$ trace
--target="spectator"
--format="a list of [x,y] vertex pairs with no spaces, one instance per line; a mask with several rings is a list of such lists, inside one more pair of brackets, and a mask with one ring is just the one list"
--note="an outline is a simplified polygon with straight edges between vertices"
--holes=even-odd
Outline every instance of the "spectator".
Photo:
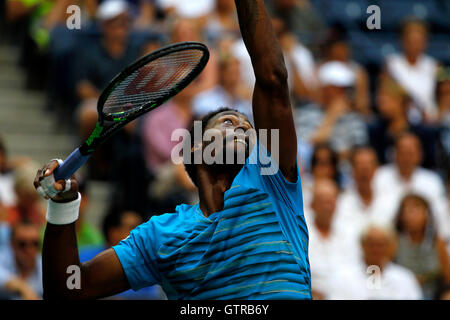
[[[301,103],[312,100],[319,100],[318,95],[319,85],[316,74],[314,58],[308,48],[298,41],[294,34],[287,29],[285,21],[278,18],[272,18],[273,25],[284,54],[288,73],[289,86],[296,98]],[[255,78],[252,67],[252,63],[242,38],[238,38],[231,46],[230,52],[240,61],[241,67],[241,77],[249,88],[253,88],[255,82]]]
[[[333,32],[325,46],[325,62],[337,61],[346,65],[353,73],[355,78],[354,93],[354,107],[356,111],[366,116],[370,115],[371,112],[369,106],[370,99],[369,94],[369,78],[364,66],[360,64],[351,58],[351,48],[348,42],[343,36]],[[320,67],[319,68],[319,74],[320,72]]]
[[[156,9],[154,4],[155,0],[125,0],[129,7],[130,15],[134,22],[134,26],[138,29],[143,29],[151,27],[154,22],[156,14]],[[90,17],[90,18],[95,19],[96,13],[98,10],[99,5],[107,1],[117,1],[115,0],[84,0],[85,9]]]
[[253,88],[255,84],[255,76],[253,71],[250,57],[246,49],[245,44],[242,38],[236,38],[232,43],[229,50],[233,56],[237,58],[240,62],[241,72],[241,78],[244,82],[248,88]]
[[7,157],[7,152],[6,147],[0,137],[0,250],[5,247],[9,246],[10,242],[10,235],[11,231],[10,224],[11,217],[10,216],[11,212],[16,204],[16,196],[14,188],[14,180],[15,182],[14,172],[11,167],[9,159]]
[[201,92],[193,98],[192,105],[195,118],[200,118],[210,112],[215,110],[218,106],[229,107],[237,110],[247,115],[252,120],[251,92],[242,83],[240,76],[240,69],[239,60],[229,55],[225,55],[221,60],[219,64],[219,84],[209,90]]
[[89,195],[87,192],[87,183],[84,179],[79,179],[79,191],[81,195],[81,201],[79,211],[79,217],[76,223],[76,228],[78,247],[81,249],[85,247],[94,247],[103,245],[104,241],[102,234],[91,224],[87,220],[86,222],[85,216],[89,207]]
[[397,263],[413,271],[421,285],[425,299],[433,299],[437,293],[442,284],[450,284],[450,268],[449,259],[443,239],[438,235],[429,204],[423,197],[412,194],[404,196],[400,204],[396,221],[396,226],[399,237],[396,259]]
[[321,179],[326,179],[334,181],[340,187],[340,176],[338,168],[338,161],[337,154],[326,144],[319,144],[314,149],[311,157],[310,166],[308,166],[308,162],[302,154],[303,161],[301,162],[306,166],[302,168],[303,173],[302,176],[302,189],[304,206],[308,207],[311,200],[314,182]]
[[205,22],[204,31],[206,39],[217,48],[224,39],[234,39],[240,36],[236,12],[235,13],[234,0],[215,0],[215,10],[209,14]]
[[180,141],[171,141],[173,130],[182,129],[188,129],[193,117],[191,107],[189,93],[182,91],[165,105],[153,111],[143,118],[142,134],[146,163],[151,175],[155,177],[150,187],[150,192],[155,201],[161,206],[157,211],[171,210],[184,199],[190,202],[195,200],[196,189],[186,172],[182,164],[174,164],[172,161],[172,150]]
[[331,180],[322,179],[315,182],[312,201],[310,206],[312,211],[309,218],[308,228],[309,232],[309,256],[311,267],[311,283],[313,292],[316,298],[323,297],[328,292],[330,283],[330,277],[334,277],[334,271],[356,262],[359,253],[354,237],[348,230],[347,226],[340,225],[335,221],[336,207],[336,203],[339,192],[336,183]]
[[118,244],[122,240],[126,238],[132,230],[142,223],[141,214],[128,210],[117,210],[114,206],[113,209],[108,213],[106,215],[103,220],[102,227],[103,236],[106,241],[106,243],[99,244],[95,246],[91,246],[80,249],[80,262],[88,261],[104,250]]
[[438,117],[438,124],[440,128],[439,138],[441,153],[441,158],[439,162],[439,167],[443,169],[443,174],[450,174],[450,106],[450,67],[439,70],[436,87],[436,104],[437,102],[439,116]]
[[16,203],[14,206],[7,209],[7,221],[12,225],[22,220],[28,220],[40,227],[45,222],[45,210],[43,206],[42,200],[35,191],[33,184],[33,175],[39,168],[37,164],[31,161],[21,166],[16,168],[15,171],[14,188],[16,196]]
[[[128,3],[123,0],[103,1],[98,8],[97,15],[100,22],[101,38],[92,43],[85,43],[86,48],[78,58],[76,91],[81,102],[77,112],[81,137],[84,141],[93,130],[97,120],[96,101],[102,89],[122,70],[139,56],[140,48],[132,44],[129,39],[130,25],[130,9]],[[89,177],[98,180],[106,180],[110,178],[111,170],[117,155],[114,154],[114,147],[119,140],[118,136],[114,136],[99,148],[93,155],[89,165]]]
[[368,143],[367,127],[362,117],[359,113],[354,111],[353,104],[349,90],[354,89],[355,80],[355,76],[352,70],[346,65],[340,62],[335,61],[326,63],[321,68],[319,74],[319,78],[322,88],[322,105],[311,104],[296,109],[296,126],[300,144],[302,145],[299,150],[309,149],[313,146],[325,142],[329,142],[332,149],[338,153],[341,159],[346,159],[349,155],[352,148],[359,145],[364,145]]
[[110,203],[115,206],[128,208],[143,214],[142,218],[146,219],[151,208],[152,204],[149,198],[148,192],[149,186],[153,177],[149,171],[148,171],[144,155],[144,148],[140,128],[140,123],[136,120],[126,125],[116,137],[113,147],[113,154],[116,156],[112,162],[112,166],[110,180],[114,185]]
[[13,171],[8,162],[6,147],[0,137],[0,211],[2,207],[4,208],[9,207],[14,205],[16,201],[16,197],[14,191],[14,176]]
[[24,221],[19,221],[12,230],[11,235],[11,244],[10,248],[6,248],[0,252],[0,295],[7,299],[13,299],[34,300],[41,299],[43,291],[42,282],[42,276],[41,257],[39,253],[39,230],[37,226],[32,223]]
[[283,51],[288,72],[289,87],[292,88],[294,98],[299,103],[303,103],[311,101],[318,101],[318,83],[316,75],[315,64],[314,58],[310,50],[300,42],[297,39],[294,34],[288,31],[285,22],[279,19],[272,19],[275,31]]
[[[78,67],[81,63],[77,61],[80,56],[79,46],[87,47],[89,44],[85,39],[98,32],[98,29],[96,24],[97,0],[62,0],[57,1],[53,11],[57,12],[60,17],[55,23],[50,32],[50,37],[49,50],[51,62],[49,67],[50,75],[50,82],[47,94],[46,108],[56,112],[61,121],[65,122],[71,126],[73,123],[73,111],[79,101],[78,93],[76,92],[75,87],[79,72]],[[78,17],[72,11],[66,12],[69,8],[73,10],[73,5],[79,6],[80,20],[74,19]],[[80,22],[80,30],[68,29],[68,23]]]
[[302,0],[298,1],[294,0],[275,0],[271,1],[267,0],[265,2],[271,16],[278,18],[286,22],[288,30],[294,34],[301,42],[314,51],[321,42],[325,39],[326,33],[326,25],[321,17],[309,0]]
[[147,28],[151,28],[154,23],[156,15],[155,0],[127,0],[131,7],[131,13],[134,21],[134,25],[137,29],[141,29],[143,30]]
[[390,228],[374,225],[369,225],[363,232],[361,238],[361,245],[363,252],[363,258],[357,266],[339,269],[339,272],[335,272],[332,278],[333,282],[328,293],[327,298],[331,299],[358,300],[371,300],[376,299],[389,300],[393,299],[408,300],[422,299],[422,294],[420,286],[412,272],[405,268],[392,262],[391,261],[393,253],[395,234]]
[[203,19],[214,10],[214,0],[203,0],[189,1],[167,0],[156,0],[156,4],[158,8],[164,11],[169,16],[173,15],[184,18],[197,19]]
[[428,28],[425,22],[415,19],[404,22],[401,29],[401,41],[403,52],[390,55],[386,58],[386,70],[406,91],[411,98],[416,108],[411,110],[416,112],[410,112],[410,119],[414,122],[420,122],[421,120],[428,122],[435,120],[437,115],[437,110],[433,98],[435,87],[435,82],[438,63],[435,59],[429,56],[425,53],[428,37]]
[[94,98],[98,98],[102,89],[107,85],[112,78],[138,57],[139,53],[139,49],[131,44],[129,40],[130,24],[129,6],[125,0],[115,0],[102,2],[97,11],[97,16],[100,22],[101,38],[95,43],[85,43],[83,50],[78,58],[76,91],[80,100]]
[[[218,68],[216,55],[214,50],[210,50],[210,58],[205,68],[199,76],[188,87],[183,90],[188,98],[192,98],[194,95],[212,88],[218,83]],[[171,42],[173,43],[191,41],[202,41],[201,24],[195,20],[189,19],[177,19],[172,24],[170,30]]]
[[397,204],[389,192],[379,193],[375,192],[373,182],[375,174],[378,168],[378,161],[375,151],[370,147],[361,147],[355,149],[352,154],[351,161],[352,166],[353,184],[347,188],[340,197],[338,207],[339,215],[335,218],[348,228],[354,228],[354,234],[360,234],[365,227],[371,223],[384,224],[388,224],[393,223],[395,212],[397,208]]
[[142,131],[145,155],[147,166],[150,171],[156,173],[165,164],[171,160],[171,154],[172,150],[179,141],[171,141],[172,132],[177,129],[188,129],[190,123],[193,118],[190,102],[190,97],[187,97],[185,92],[183,91],[164,105],[148,114],[143,118]]
[[377,106],[380,116],[369,124],[369,131],[370,143],[376,150],[381,163],[384,164],[393,161],[393,151],[395,138],[405,131],[410,131],[416,134],[424,147],[424,160],[423,165],[427,168],[434,168],[436,163],[435,158],[436,150],[436,131],[432,128],[423,125],[419,123],[415,124],[410,123],[407,116],[409,97],[404,89],[391,79],[383,79],[380,83],[377,95]]
[[422,156],[422,148],[419,139],[413,133],[404,133],[397,138],[395,145],[395,163],[382,166],[377,172],[374,179],[375,192],[382,194],[388,192],[393,196],[395,203],[399,203],[405,194],[413,192],[423,196],[429,201],[436,220],[440,235],[444,237],[447,235],[448,214],[447,207],[445,189],[444,185],[439,176],[435,173],[429,170],[420,167]]
[[26,86],[30,89],[45,89],[47,84],[48,71],[49,63],[48,46],[50,38],[50,31],[54,26],[58,22],[65,16],[65,10],[68,4],[68,0],[54,1],[37,1],[15,0],[9,0],[4,2],[6,3],[6,19],[10,22],[23,22],[27,30],[20,44],[21,46],[20,60],[22,66],[26,71]]
[[450,285],[447,285],[440,289],[437,296],[436,295],[437,300],[450,300]]
[[[122,240],[128,236],[132,230],[142,223],[141,213],[128,210],[120,210],[112,209],[104,218],[102,226],[104,236],[106,240],[106,246],[89,247],[80,250],[80,262],[88,261],[104,250],[118,244]],[[160,286],[150,286],[137,291],[129,290],[109,298],[110,299],[122,299],[133,300],[137,299],[144,300],[148,300],[165,299],[165,295]]]

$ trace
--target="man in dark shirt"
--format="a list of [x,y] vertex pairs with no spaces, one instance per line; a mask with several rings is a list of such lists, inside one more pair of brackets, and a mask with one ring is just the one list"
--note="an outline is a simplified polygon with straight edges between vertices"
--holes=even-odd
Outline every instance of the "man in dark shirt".
[[81,48],[76,70],[76,92],[79,99],[83,100],[91,98],[98,98],[101,92],[111,79],[128,65],[138,58],[139,52],[139,48],[132,45],[129,40],[130,26],[131,22],[129,14],[129,5],[124,1],[107,2],[102,3],[99,7],[97,12],[97,16],[100,22],[101,37],[92,43],[88,41]]

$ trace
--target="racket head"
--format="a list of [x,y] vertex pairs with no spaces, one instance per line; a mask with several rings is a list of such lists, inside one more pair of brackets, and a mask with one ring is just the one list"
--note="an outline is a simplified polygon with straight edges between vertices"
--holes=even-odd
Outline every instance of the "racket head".
[[104,90],[99,98],[97,107],[98,111],[98,121],[95,128],[87,140],[68,157],[64,163],[53,172],[58,179],[67,179],[87,161],[96,148],[129,122],[164,103],[182,90],[188,85],[199,75],[206,65],[209,59],[209,52],[206,46],[197,42],[183,42],[170,45],[149,53],[126,68],[112,80]]
[[121,126],[135,119],[141,115],[159,106],[174,96],[188,85],[199,75],[206,65],[209,59],[209,51],[204,44],[197,42],[183,42],[170,45],[154,51],[139,59],[125,69],[113,79],[103,91],[98,102],[99,123],[106,122],[121,123]]

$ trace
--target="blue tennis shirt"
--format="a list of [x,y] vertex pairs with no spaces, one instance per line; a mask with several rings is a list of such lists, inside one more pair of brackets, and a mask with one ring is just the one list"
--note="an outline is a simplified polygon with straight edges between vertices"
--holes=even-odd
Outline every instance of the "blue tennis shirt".
[[310,272],[308,256],[308,232],[303,212],[302,194],[300,176],[297,163],[298,182],[292,183],[287,181],[280,170],[275,170],[273,175],[262,175],[263,163],[258,155],[259,148],[268,155],[264,146],[257,144],[250,156],[224,195],[224,209],[205,218],[198,205],[177,205],[176,212],[153,217],[147,222],[134,229],[128,237],[113,247],[120,261],[130,285],[135,290],[155,284],[161,284],[169,299],[311,299]]

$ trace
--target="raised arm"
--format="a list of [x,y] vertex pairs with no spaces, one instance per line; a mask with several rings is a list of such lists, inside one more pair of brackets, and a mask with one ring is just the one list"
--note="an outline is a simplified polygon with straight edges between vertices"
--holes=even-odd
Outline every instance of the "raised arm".
[[[44,299],[93,299],[107,297],[124,291],[130,288],[120,262],[113,249],[108,249],[86,263],[80,263],[75,229],[75,222],[69,224],[59,225],[47,223],[44,238],[42,257],[43,267],[43,277]],[[60,203],[73,203],[76,201],[78,194],[77,184],[76,180],[72,180],[71,190],[58,195],[53,199]],[[49,176],[58,165],[57,161],[53,161],[37,173],[34,184],[38,189],[44,176]],[[70,277],[76,273],[69,266],[77,266],[80,271],[80,289],[72,288],[67,283],[72,283]],[[62,190],[62,185],[57,183],[56,190]],[[45,173],[48,168],[49,172]]]
[[287,180],[293,182],[297,180],[296,162],[297,156],[297,140],[289,94],[287,78],[287,72],[281,48],[278,42],[263,0],[235,0],[242,36],[251,58],[256,80],[253,96],[253,113],[256,130],[263,129],[268,129],[268,151],[272,150],[271,146],[273,143],[270,139],[270,130],[279,128],[279,165],[280,169]]

